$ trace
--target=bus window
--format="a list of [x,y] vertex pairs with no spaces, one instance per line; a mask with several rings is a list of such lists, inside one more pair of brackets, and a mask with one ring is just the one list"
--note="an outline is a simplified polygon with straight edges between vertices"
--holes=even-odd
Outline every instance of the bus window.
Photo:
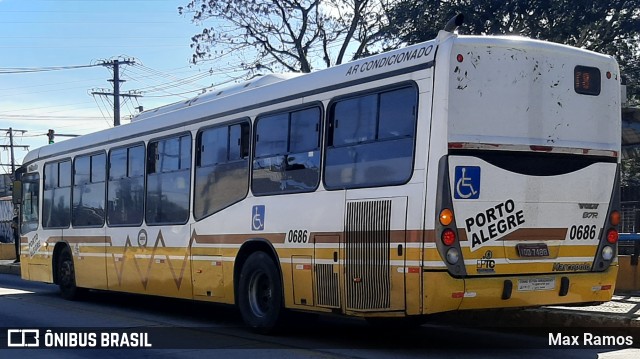
[[252,191],[256,195],[309,192],[315,190],[319,184],[320,150],[319,141],[321,108],[313,107],[308,109],[265,116],[256,120],[255,153],[253,167]]
[[335,114],[333,124],[336,129],[333,133],[333,146],[352,145],[368,141],[372,141],[376,139],[376,125],[377,95],[370,95],[356,98],[345,101],[336,102],[333,113]]
[[40,178],[38,174],[34,172],[34,174],[25,175],[22,179],[22,197],[21,214],[22,218],[21,223],[21,233],[26,234],[37,229],[39,220],[39,182]]
[[107,219],[109,226],[123,226],[138,225],[142,224],[144,200],[144,164],[145,152],[143,144],[127,148],[121,148],[110,151],[109,156],[109,177],[108,186]]
[[104,224],[105,216],[105,182],[106,154],[95,154],[97,155],[79,156],[74,159],[73,208],[72,225],[75,227],[100,227]]
[[245,198],[248,191],[248,185],[249,123],[236,124],[206,129],[200,132],[197,137],[197,152],[195,186],[194,217],[198,220],[217,212]]
[[411,176],[413,165],[414,137],[416,122],[417,94],[415,87],[405,87],[399,89],[336,101],[330,109],[328,142],[325,167],[325,184],[328,189],[341,189],[403,184],[407,182]]
[[45,164],[45,183],[43,195],[43,228],[64,228],[69,227],[70,223],[71,211],[71,160],[63,161]]
[[146,224],[179,224],[186,223],[189,217],[191,140],[190,134],[166,139],[150,142],[148,148],[146,207]]

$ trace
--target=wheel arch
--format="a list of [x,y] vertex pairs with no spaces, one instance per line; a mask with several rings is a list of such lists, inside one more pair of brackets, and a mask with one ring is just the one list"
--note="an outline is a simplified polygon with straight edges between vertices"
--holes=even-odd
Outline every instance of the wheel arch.
[[244,265],[244,264],[251,254],[258,252],[264,252],[272,259],[276,266],[283,288],[283,297],[284,295],[284,280],[281,265],[276,251],[271,242],[261,238],[257,238],[248,240],[242,244],[235,259],[233,275],[234,291],[234,303],[237,304],[238,296],[238,291],[240,274]]
[[58,273],[58,262],[60,258],[61,253],[66,249],[71,250],[69,244],[65,241],[58,241],[55,245],[53,252],[52,259],[52,268],[53,284],[59,284]]

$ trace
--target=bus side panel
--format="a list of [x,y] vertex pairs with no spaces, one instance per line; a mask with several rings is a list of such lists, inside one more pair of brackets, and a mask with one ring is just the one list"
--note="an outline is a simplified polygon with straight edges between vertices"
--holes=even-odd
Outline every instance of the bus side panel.
[[446,272],[425,272],[423,275],[424,295],[423,299],[424,303],[423,314],[429,314],[457,310],[462,302],[463,296],[465,289],[465,284],[463,280],[453,278]]
[[63,234],[64,241],[68,243],[73,257],[76,282],[76,286],[84,288],[102,289],[104,290],[108,289],[105,249],[108,239],[105,235],[105,228],[97,228],[95,229],[74,229],[74,236],[66,236],[64,233],[69,231],[63,230]]
[[188,232],[191,226],[185,225],[180,226],[134,227],[110,228],[108,234],[112,240],[111,245],[106,247],[107,255],[107,270],[109,289],[112,290],[181,298],[192,298],[190,251],[189,245],[191,238]]
[[[407,212],[406,252],[405,261],[407,270],[405,275],[406,309],[406,315],[418,315],[424,312],[423,294],[426,287],[422,270],[425,261],[424,250],[426,242],[424,213],[425,209],[425,191],[428,174],[427,167],[428,162],[431,158],[429,149],[431,140],[432,122],[432,114],[434,75],[434,66],[419,74],[424,75],[418,82],[419,90],[418,113],[415,150],[415,161],[413,177],[413,181],[421,184],[412,191],[408,199],[409,201]],[[414,270],[417,266],[421,267],[419,273]]]
[[53,283],[53,275],[52,256],[55,243],[52,238],[45,235],[42,230],[29,232],[21,238],[21,246],[20,250],[21,260],[21,278],[28,280],[37,281],[49,283]]

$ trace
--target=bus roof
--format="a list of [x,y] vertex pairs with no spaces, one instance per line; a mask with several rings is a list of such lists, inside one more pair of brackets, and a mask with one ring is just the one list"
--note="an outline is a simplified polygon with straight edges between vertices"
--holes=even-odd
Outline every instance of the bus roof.
[[[232,114],[241,109],[249,110],[282,101],[292,100],[335,89],[421,69],[433,66],[437,45],[454,38],[456,42],[470,42],[492,46],[537,47],[565,51],[582,52],[590,57],[596,55],[606,57],[611,61],[611,57],[568,46],[520,37],[498,36],[459,36],[442,31],[436,39],[404,48],[383,53],[307,74],[292,74],[270,75],[224,89],[203,94],[186,101],[181,101],[144,112],[133,119],[131,123],[70,139],[57,143],[41,147],[28,153],[23,164],[28,164],[37,160],[73,151],[94,148],[98,145],[125,139],[133,139],[147,133],[160,131],[178,126],[186,126],[199,121]],[[173,115],[179,111],[180,116]]]
[[512,35],[488,36],[466,35],[461,35],[457,37],[456,42],[474,45],[492,47],[513,47],[513,50],[525,48],[534,49],[540,51],[552,51],[555,53],[564,53],[576,56],[587,56],[591,58],[600,58],[601,61],[610,62],[615,60],[613,56],[600,53],[585,49],[558,43]]
[[[270,76],[263,80],[259,79],[234,86],[230,89],[207,93],[186,101],[182,101],[145,112],[131,123],[70,139],[57,143],[41,147],[29,152],[24,160],[25,164],[47,157],[75,150],[94,147],[98,144],[133,137],[137,134],[163,130],[181,123],[185,125],[202,119],[223,116],[242,108],[255,108],[267,105],[276,101],[298,98],[358,83],[369,81],[378,77],[384,77],[396,72],[401,73],[434,63],[436,39],[404,48],[387,52],[307,74]],[[180,116],[174,116],[175,111],[180,111]]]

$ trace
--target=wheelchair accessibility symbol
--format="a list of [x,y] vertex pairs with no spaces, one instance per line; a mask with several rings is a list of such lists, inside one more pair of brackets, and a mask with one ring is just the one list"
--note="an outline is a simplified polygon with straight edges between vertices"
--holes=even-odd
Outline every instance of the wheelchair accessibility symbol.
[[478,199],[480,194],[480,167],[476,166],[455,166],[455,184],[454,199]]
[[256,231],[260,231],[264,230],[265,220],[265,206],[263,205],[254,205],[252,211],[252,230]]

